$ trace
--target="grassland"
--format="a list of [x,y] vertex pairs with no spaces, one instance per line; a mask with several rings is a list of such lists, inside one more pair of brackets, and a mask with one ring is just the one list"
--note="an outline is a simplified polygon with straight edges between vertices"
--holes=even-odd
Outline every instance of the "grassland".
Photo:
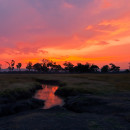
[[63,86],[59,88],[60,93],[62,91],[64,91],[70,95],[73,93],[82,93],[101,94],[109,94],[121,92],[129,92],[130,90],[130,74],[18,74],[1,74],[0,77],[0,93],[1,97],[3,95],[8,96],[11,94],[16,93],[25,92],[25,94],[29,91],[34,89],[37,85],[40,85],[39,81],[45,80],[52,81],[57,81]]
[[[20,100],[23,98],[25,99],[30,97],[42,83],[47,83],[61,86],[56,93],[57,94],[65,98],[68,109],[60,108],[56,108],[48,110],[39,110],[26,112],[23,114],[21,113],[7,117],[0,118],[0,127],[4,129],[12,129],[16,127],[19,129],[43,129],[45,126],[45,129],[57,129],[57,127],[60,129],[95,129],[93,130],[100,129],[120,129],[125,130],[129,129],[130,124],[130,74],[0,74],[0,97],[6,97],[10,99],[16,99]],[[67,110],[78,111],[84,112],[82,113],[75,113]],[[5,124],[10,123],[10,126]]]

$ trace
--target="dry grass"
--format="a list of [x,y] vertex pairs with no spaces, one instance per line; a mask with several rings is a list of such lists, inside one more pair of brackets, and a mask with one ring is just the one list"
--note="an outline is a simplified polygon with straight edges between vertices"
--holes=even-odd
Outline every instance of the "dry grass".
[[39,84],[37,80],[35,79],[46,80],[56,80],[62,83],[67,84],[59,89],[61,89],[75,91],[82,93],[104,94],[106,94],[125,91],[128,92],[130,92],[130,74],[20,74],[1,74],[0,77],[0,94],[5,93],[10,93],[10,91],[20,91],[22,90],[27,91],[31,88],[35,86],[37,84]]

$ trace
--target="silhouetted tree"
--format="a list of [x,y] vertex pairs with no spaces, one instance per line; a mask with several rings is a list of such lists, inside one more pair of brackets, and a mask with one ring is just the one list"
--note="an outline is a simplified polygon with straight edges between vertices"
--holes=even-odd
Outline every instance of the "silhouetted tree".
[[29,62],[26,67],[27,70],[28,68],[29,72],[32,68],[33,70],[32,62]]
[[0,64],[0,72],[2,68],[2,64]]
[[90,71],[93,72],[97,72],[99,69],[100,68],[96,65],[92,64],[90,68]]
[[48,69],[47,64],[43,63],[41,70],[44,72],[48,72],[49,71],[49,67]]
[[110,63],[110,67],[111,65],[110,70],[112,72],[119,72],[120,71],[120,67],[115,65],[116,64]]
[[49,61],[47,65],[51,70],[55,70],[57,65],[56,66],[56,62],[50,61]]
[[49,68],[53,68],[53,62],[51,61],[47,63],[47,65]]
[[53,62],[47,59],[43,59],[42,62],[42,68],[41,68],[43,72],[48,72],[49,71],[49,67],[52,67],[53,66]]
[[8,69],[11,71],[15,70],[14,69],[15,61],[13,60],[10,62],[12,63],[6,62],[9,66]]
[[33,69],[39,72],[42,71],[42,65],[39,63],[37,63],[33,65]]
[[130,71],[129,69],[127,69],[123,72],[129,73]]
[[22,63],[18,63],[16,66],[19,71],[20,71],[20,69],[22,65]]
[[88,63],[84,64],[86,65],[79,63],[76,64],[78,65],[74,67],[75,72],[82,73],[90,72],[90,64]]
[[74,71],[74,67],[73,69],[74,65],[70,62],[65,62],[63,65],[65,66],[65,70],[69,70],[67,71],[72,72]]
[[56,65],[55,64],[54,69],[57,73],[58,71],[62,70],[62,69],[61,65]]
[[90,72],[90,67],[92,66],[88,63],[86,63],[85,66],[85,70],[86,72]]
[[46,59],[42,59],[42,63],[47,67],[49,67],[49,65],[51,62],[50,61]]
[[105,73],[109,72],[109,66],[108,65],[104,65],[101,69],[101,72]]
[[79,63],[76,64],[78,65],[74,67],[75,72],[81,73],[85,72],[85,66],[83,64]]

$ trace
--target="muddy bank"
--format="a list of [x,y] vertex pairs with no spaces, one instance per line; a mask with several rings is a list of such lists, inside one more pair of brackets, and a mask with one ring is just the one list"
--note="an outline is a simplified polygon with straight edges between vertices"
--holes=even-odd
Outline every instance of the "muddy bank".
[[73,89],[65,87],[61,87],[54,93],[57,95],[63,98],[64,98],[64,103],[65,103],[63,107],[64,107],[69,110],[78,113],[90,113],[106,115],[115,115],[124,116],[130,123],[130,93],[128,92],[120,92],[113,94],[109,93],[104,95],[95,95],[91,93],[87,93],[83,94],[84,93],[79,92],[75,89]]
[[64,83],[58,80],[48,80],[40,79],[36,79],[34,80],[42,84],[52,85],[56,85],[60,87],[62,87],[66,85],[66,83]]
[[[114,115],[115,114],[122,115],[120,114],[125,115],[126,113],[130,113],[130,93],[126,92],[122,93],[124,92],[117,93],[113,95],[109,94],[105,95],[95,95],[90,93],[86,94],[81,93],[74,89],[67,88],[63,82],[63,87],[62,85],[56,90],[55,94],[63,99],[64,99],[64,105],[63,107],[74,112],[83,113],[87,113],[104,114],[102,115],[110,114]],[[58,85],[62,84],[58,81],[52,80],[43,80],[42,84],[43,83],[54,85]],[[129,119],[129,115],[127,118]]]
[[[65,105],[64,106],[65,108],[74,112],[82,113],[86,113],[105,114],[119,114],[124,113],[122,114],[129,113],[130,113],[130,96],[127,95],[122,93],[115,96],[114,95],[112,96],[110,95],[106,97],[102,96],[98,96],[91,94],[83,94],[74,89],[67,89],[67,88],[64,83],[61,83],[57,80],[38,80],[40,79],[36,80],[42,84],[46,84],[59,86],[55,93],[58,96],[62,97],[64,100]],[[12,93],[12,97],[0,97],[0,103],[2,107],[0,107],[0,111],[1,113],[5,113],[5,115],[12,114],[22,111],[34,109],[40,107],[44,105],[44,101],[31,99],[37,90],[42,89],[42,86],[36,86],[36,87],[26,92]],[[120,97],[117,99],[115,99],[116,96]],[[125,95],[124,97],[122,96]],[[25,99],[24,101],[22,100]]]
[[40,100],[32,98],[34,94],[35,94],[37,90],[42,89],[42,86],[39,85],[31,88],[27,91],[23,91],[22,89],[17,91],[13,91],[13,90],[8,93],[10,94],[6,94],[6,93],[0,96],[0,116],[4,116],[17,113],[23,111],[30,110],[44,106],[44,101],[42,100]]
[[[30,87],[31,88],[25,91],[22,88],[13,90],[8,90],[4,91],[4,92],[0,97],[0,116],[6,116],[12,114],[14,114],[20,112],[34,109],[39,108],[40,108],[44,107],[45,101],[45,100],[36,99],[32,98],[36,93],[38,90],[43,89],[42,85],[38,85],[34,86]],[[37,80],[38,83],[42,84],[46,84],[59,86],[63,86],[65,84],[58,82],[60,81],[52,80]]]
[[[35,85],[34,87],[34,84],[31,88],[31,85],[29,89],[25,89],[25,90],[21,87],[22,88],[11,89],[13,90],[8,90],[8,89],[3,92],[0,96],[0,116],[4,116],[17,113],[23,111],[31,110],[34,109],[38,108],[43,107],[45,102],[44,100],[36,99],[32,98],[38,90],[43,89],[42,85]],[[38,80],[36,79],[34,80],[41,84],[47,84],[52,85],[63,86],[63,83],[58,82],[60,81],[52,80]]]
[[23,100],[11,103],[3,104],[0,105],[0,116],[5,116],[18,113],[19,112],[30,110],[38,108],[44,106],[44,101],[42,100],[35,99],[31,98],[33,99]]
[[33,87],[31,87],[27,90],[25,90],[21,88],[16,89],[12,90],[5,90],[0,96],[0,104],[9,103],[15,102],[19,100],[27,99],[32,98],[32,97],[35,93],[37,90],[42,89],[42,86],[41,85],[37,85]]
[[75,96],[81,94],[73,89],[70,89],[69,87],[69,89],[64,87],[60,87],[55,93],[57,95],[63,98],[66,98],[70,96]]
[[56,129],[61,130],[129,130],[130,126],[130,123],[129,123],[125,120],[122,118],[116,116],[110,115],[104,115],[92,113],[75,113],[67,110],[60,107],[55,107],[48,110],[43,110],[41,109],[24,112],[13,115],[0,118],[0,128],[3,130],[58,130]]
[[65,104],[64,107],[70,110],[75,112],[82,113],[87,112],[87,113],[104,114],[121,114],[130,113],[130,95],[129,97],[125,97],[128,99],[124,99],[120,97],[119,98],[111,97],[106,97],[96,96],[88,94],[84,94],[80,95],[67,97],[65,100]]

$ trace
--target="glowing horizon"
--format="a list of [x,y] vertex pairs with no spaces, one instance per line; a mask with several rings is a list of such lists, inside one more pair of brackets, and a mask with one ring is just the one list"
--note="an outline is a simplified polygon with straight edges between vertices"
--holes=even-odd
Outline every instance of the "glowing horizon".
[[60,64],[66,61],[69,61],[75,64],[79,62],[84,63],[88,62],[96,64],[100,66],[111,63],[121,66],[121,69],[127,69],[130,61],[130,15],[130,4],[129,0],[77,0],[43,0],[5,0],[0,0],[0,8],[1,10],[0,15],[1,19],[0,26],[0,62],[3,66],[3,68],[7,68],[5,61],[10,62],[13,58],[17,63],[19,62],[23,63],[24,68],[29,61],[32,61],[33,63],[40,62],[44,58],[52,60]]

